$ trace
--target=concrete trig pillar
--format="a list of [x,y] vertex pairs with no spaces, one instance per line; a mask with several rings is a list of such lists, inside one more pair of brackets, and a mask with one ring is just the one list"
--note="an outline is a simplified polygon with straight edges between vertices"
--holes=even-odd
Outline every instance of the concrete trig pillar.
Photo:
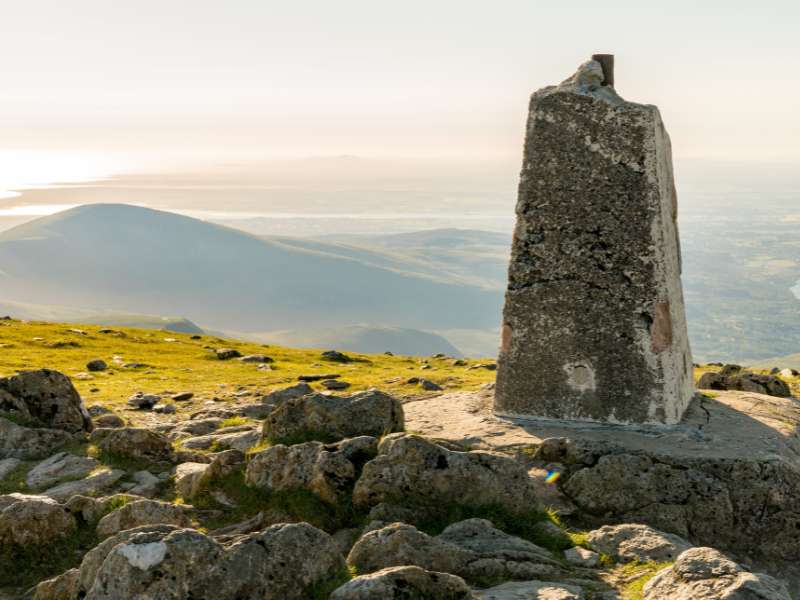
[[542,88],[531,96],[517,207],[517,216],[504,312],[494,411],[500,415],[601,422],[674,424],[680,420],[693,395],[692,360],[688,340],[680,276],[680,258],[670,141],[656,106],[626,102],[613,89],[613,55],[597,55],[561,85]]

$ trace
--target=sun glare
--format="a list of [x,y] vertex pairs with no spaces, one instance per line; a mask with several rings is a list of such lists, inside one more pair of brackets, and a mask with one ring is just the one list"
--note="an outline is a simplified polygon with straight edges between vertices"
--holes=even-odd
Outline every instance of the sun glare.
[[94,155],[71,152],[0,149],[0,198],[8,198],[17,196],[17,190],[45,187],[56,184],[65,184],[101,180],[109,177],[117,170],[115,165],[111,159]]

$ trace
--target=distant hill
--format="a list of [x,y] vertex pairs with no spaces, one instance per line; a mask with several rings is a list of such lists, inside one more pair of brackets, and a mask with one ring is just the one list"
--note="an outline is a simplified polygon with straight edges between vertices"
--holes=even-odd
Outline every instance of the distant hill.
[[800,370],[800,353],[793,354],[761,360],[753,364],[748,366],[755,369],[770,369],[774,367],[781,369],[789,368],[793,369]]
[[304,348],[333,348],[355,352],[376,354],[388,351],[398,355],[427,356],[439,353],[454,357],[463,356],[460,350],[441,335],[407,328],[382,327],[363,325],[355,325],[342,327],[307,331],[278,331],[249,336],[267,343]]
[[180,333],[201,334],[205,331],[188,319],[177,317],[168,317],[122,313],[113,311],[103,311],[99,312],[59,306],[49,306],[26,303],[0,301],[0,316],[11,316],[18,319],[58,322],[63,321],[79,324],[88,324],[121,327],[129,327],[145,329],[155,329]]
[[272,239],[263,239],[243,232],[175,214],[121,204],[96,204],[83,206],[37,220],[0,233],[0,288],[4,298],[15,302],[50,303],[62,306],[137,313],[180,314],[205,326],[223,330],[260,331],[335,327],[366,322],[418,329],[476,327],[495,326],[501,307],[502,296],[441,272],[421,273],[401,262],[378,264],[369,257],[346,256],[333,245],[317,244],[312,248]]

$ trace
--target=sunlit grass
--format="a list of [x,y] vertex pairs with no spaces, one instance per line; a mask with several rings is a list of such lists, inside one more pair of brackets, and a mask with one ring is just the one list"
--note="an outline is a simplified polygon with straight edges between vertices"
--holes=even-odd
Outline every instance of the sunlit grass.
[[[0,377],[24,370],[47,368],[61,371],[70,376],[87,404],[100,404],[115,410],[127,409],[126,400],[137,391],[167,396],[186,391],[196,394],[191,401],[175,403],[181,413],[196,410],[210,400],[231,400],[236,393],[249,392],[254,396],[267,393],[272,389],[297,383],[298,375],[312,373],[337,373],[351,385],[347,394],[375,387],[402,397],[423,397],[430,394],[405,382],[410,376],[424,377],[444,386],[447,391],[473,390],[494,379],[494,373],[483,369],[468,370],[469,366],[486,360],[467,360],[465,366],[453,366],[452,360],[427,358],[430,369],[422,370],[423,361],[417,357],[347,353],[355,359],[353,363],[341,364],[321,359],[321,350],[294,349],[208,336],[192,339],[192,335],[130,328],[114,328],[115,333],[100,333],[101,326],[59,324],[0,320]],[[257,365],[236,360],[219,360],[213,353],[213,348],[233,347],[243,354],[268,354],[273,360],[270,370],[258,369]],[[110,366],[107,371],[88,374],[85,363],[96,358],[102,359]],[[311,383],[313,388],[324,391],[320,383]],[[126,416],[135,417],[137,413],[130,411]]]

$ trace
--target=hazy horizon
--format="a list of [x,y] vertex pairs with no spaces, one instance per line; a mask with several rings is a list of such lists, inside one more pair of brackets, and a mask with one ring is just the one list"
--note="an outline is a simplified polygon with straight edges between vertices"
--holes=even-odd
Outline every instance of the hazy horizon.
[[83,0],[67,4],[54,0],[34,0],[14,6],[0,44],[4,57],[4,91],[0,99],[0,190],[45,183],[82,181],[116,174],[211,170],[228,162],[350,155],[373,159],[481,162],[510,161],[517,170],[529,93],[565,79],[595,51],[617,54],[617,91],[627,99],[659,105],[670,133],[677,162],[687,158],[800,164],[800,125],[795,106],[800,84],[790,76],[800,58],[796,29],[800,8],[787,0],[755,4],[736,1],[696,3],[684,0],[662,7],[625,0],[612,7],[586,2],[557,5],[537,1],[509,0],[498,5],[448,0],[392,6],[352,0],[334,5],[316,2],[285,3],[244,1],[224,6],[210,0],[122,3]]

